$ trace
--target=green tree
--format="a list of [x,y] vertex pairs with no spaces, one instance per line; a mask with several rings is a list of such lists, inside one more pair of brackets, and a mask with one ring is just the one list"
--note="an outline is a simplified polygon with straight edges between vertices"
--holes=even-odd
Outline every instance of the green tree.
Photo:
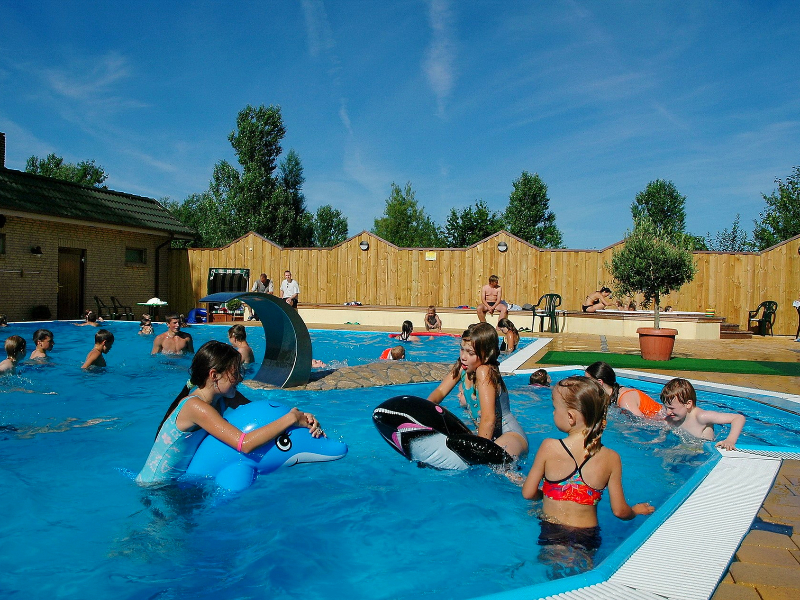
[[684,234],[686,217],[685,208],[686,197],[682,195],[671,181],[656,180],[647,184],[646,188],[637,194],[631,208],[634,225],[644,218],[649,217],[655,226],[659,228],[665,233]]
[[688,235],[669,232],[655,224],[649,216],[642,216],[635,224],[634,229],[626,234],[625,242],[621,250],[613,251],[611,263],[605,263],[614,280],[613,286],[615,294],[620,297],[633,297],[639,293],[645,298],[642,305],[645,309],[654,303],[654,328],[660,328],[659,310],[661,297],[679,289],[694,278],[696,270],[692,253],[693,242]]
[[432,220],[418,204],[410,182],[402,189],[393,182],[391,186],[391,195],[387,198],[383,216],[374,220],[373,233],[394,244],[401,247],[438,247],[442,245],[442,238],[440,230]]
[[477,200],[474,209],[470,206],[459,211],[453,207],[447,218],[443,233],[445,243],[449,247],[462,248],[470,246],[503,229],[502,214],[490,210],[483,200]]
[[330,205],[323,205],[318,208],[314,216],[313,223],[313,245],[316,247],[332,247],[342,242],[347,238],[348,232],[348,223],[347,219],[342,212],[334,208]]
[[540,248],[558,248],[563,246],[562,234],[555,224],[555,215],[549,209],[549,199],[547,195],[547,186],[537,174],[533,175],[524,170],[521,176],[513,182],[513,189],[504,215],[507,231]]
[[760,221],[754,221],[755,227],[753,234],[755,244],[758,250],[763,250],[794,236],[800,234],[800,166],[795,166],[792,174],[784,181],[776,178],[775,182],[778,186],[778,190],[772,192],[769,196],[761,194],[767,205],[766,210],[760,214]]
[[82,161],[76,165],[71,163],[65,162],[63,158],[52,153],[43,159],[33,156],[29,157],[26,163],[26,172],[89,186],[107,189],[106,186],[101,185],[108,178],[102,167],[95,164],[94,160]]
[[745,252],[754,250],[754,242],[750,239],[748,234],[740,225],[740,215],[737,214],[730,229],[726,228],[712,235],[709,233],[706,237],[707,244],[705,249],[721,252]]

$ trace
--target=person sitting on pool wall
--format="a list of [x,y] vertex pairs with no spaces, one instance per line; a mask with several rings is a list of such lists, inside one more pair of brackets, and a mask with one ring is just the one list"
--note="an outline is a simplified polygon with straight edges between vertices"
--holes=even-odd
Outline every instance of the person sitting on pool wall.
[[26,343],[24,339],[17,335],[11,335],[5,341],[4,348],[7,358],[0,362],[0,375],[11,374],[15,374],[17,362],[25,357]]
[[28,359],[35,360],[47,359],[47,351],[51,351],[54,345],[53,334],[50,330],[44,329],[37,329],[34,333],[32,337],[35,347]]
[[[144,466],[135,481],[141,484],[160,482],[175,479],[184,474],[201,441],[209,434],[241,453],[248,453],[273,440],[293,426],[308,428],[313,437],[325,436],[319,423],[312,414],[301,412],[296,408],[273,422],[245,433],[229,423],[222,416],[226,409],[232,409],[251,402],[236,390],[241,377],[242,358],[238,351],[230,345],[214,340],[204,343],[193,358],[189,371],[190,379],[169,407],[158,428],[154,443]],[[190,394],[190,388],[196,388],[194,392]]]
[[601,289],[590,294],[586,297],[582,305],[582,311],[586,313],[592,313],[601,310],[603,310],[612,304],[611,302],[612,290],[607,287],[601,287]]
[[486,322],[486,314],[493,315],[497,311],[500,319],[507,317],[507,307],[502,301],[502,289],[499,285],[499,277],[496,275],[491,275],[488,280],[488,284],[483,286],[480,293],[480,302],[477,308],[477,315],[480,322]]
[[429,305],[424,321],[425,326],[427,331],[441,332],[442,327],[442,323],[440,318],[436,312],[436,307],[433,305]]
[[599,361],[588,366],[585,371],[586,375],[599,382],[610,399],[610,403],[614,404],[636,416],[654,419],[663,419],[662,406],[648,395],[638,389],[622,387],[617,383],[615,373],[612,367],[605,362]]
[[665,422],[670,426],[681,429],[698,438],[711,441],[715,440],[714,425],[730,424],[729,436],[716,444],[717,447],[732,451],[745,423],[745,417],[737,413],[726,413],[701,409],[697,407],[696,391],[689,380],[676,377],[667,383],[660,394],[660,398],[666,410]]
[[499,342],[497,332],[493,326],[487,323],[480,323],[469,327],[462,335],[460,357],[448,374],[427,399],[438,405],[456,386],[460,385],[459,400],[464,402],[477,428],[477,435],[493,441],[515,459],[528,452],[528,442],[524,431],[511,411],[508,391],[499,370]]
[[654,507],[647,503],[629,505],[625,498],[622,483],[622,466],[619,454],[602,444],[601,439],[605,427],[608,404],[606,393],[596,380],[583,376],[573,376],[560,381],[553,388],[553,419],[557,428],[568,436],[562,439],[544,439],[537,451],[529,473],[522,487],[522,497],[531,500],[543,499],[541,517],[541,530],[538,542],[542,549],[538,559],[556,569],[575,561],[564,560],[563,551],[583,554],[586,569],[592,568],[593,556],[601,542],[597,510],[603,492],[607,487],[613,515],[623,520],[630,520],[639,515],[648,515],[654,512]]
[[180,319],[180,315],[176,313],[172,313],[165,316],[165,321],[168,327],[168,331],[157,336],[154,340],[151,355],[160,353],[169,354],[181,354],[185,352],[190,353],[194,352],[192,335],[181,331]]
[[85,361],[82,366],[82,370],[92,366],[99,367],[105,367],[106,363],[103,355],[108,353],[112,348],[114,341],[114,334],[105,329],[99,329],[95,335],[95,341],[93,349],[88,353]]

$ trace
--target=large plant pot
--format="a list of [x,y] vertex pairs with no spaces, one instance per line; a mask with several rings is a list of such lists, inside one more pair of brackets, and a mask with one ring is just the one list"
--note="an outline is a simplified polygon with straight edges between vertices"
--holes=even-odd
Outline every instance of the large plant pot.
[[666,328],[661,328],[657,329],[653,328],[642,327],[637,329],[639,336],[641,354],[643,359],[655,361],[666,361],[670,360],[676,336],[678,332],[676,329]]

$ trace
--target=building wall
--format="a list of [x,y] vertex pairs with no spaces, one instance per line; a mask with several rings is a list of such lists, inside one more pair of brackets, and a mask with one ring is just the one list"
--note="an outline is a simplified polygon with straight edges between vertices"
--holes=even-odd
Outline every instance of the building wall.
[[[160,249],[160,292],[154,289],[156,247],[167,240],[167,236],[125,231],[86,225],[78,225],[37,219],[9,216],[0,234],[5,234],[6,252],[0,255],[0,312],[13,321],[30,320],[32,308],[37,305],[49,306],[53,318],[66,319],[77,318],[81,315],[57,315],[58,279],[58,247],[80,248],[86,251],[85,269],[84,308],[97,309],[93,296],[98,295],[110,308],[110,295],[114,295],[124,304],[132,307],[137,317],[142,310],[135,304],[166,293],[169,283],[169,264],[168,247]],[[126,265],[125,252],[127,247],[146,249],[146,265]],[[42,256],[36,256],[30,252],[33,246],[41,246]]]
[[[539,249],[505,232],[500,232],[466,249],[401,249],[366,231],[333,248],[281,248],[260,236],[251,233],[220,249],[173,249],[170,254],[174,276],[168,297],[173,308],[186,313],[205,294],[209,268],[250,268],[252,277],[264,272],[276,281],[276,294],[285,268],[290,269],[301,287],[300,302],[304,304],[340,304],[357,300],[365,305],[426,307],[431,304],[441,307],[476,306],[480,289],[492,273],[499,276],[504,298],[516,304],[535,303],[543,293],[558,293],[563,297],[562,309],[578,310],[587,294],[613,282],[606,266],[618,244],[601,250]],[[759,253],[732,253],[698,252],[694,254],[697,271],[694,281],[662,299],[662,307],[670,305],[677,311],[704,311],[712,308],[718,316],[747,329],[748,313],[765,300],[776,300],[779,305],[774,333],[783,335],[794,334],[798,325],[798,314],[791,302],[800,296],[800,235]],[[507,252],[498,251],[499,242],[507,243]],[[370,244],[365,252],[359,248],[361,241]]]

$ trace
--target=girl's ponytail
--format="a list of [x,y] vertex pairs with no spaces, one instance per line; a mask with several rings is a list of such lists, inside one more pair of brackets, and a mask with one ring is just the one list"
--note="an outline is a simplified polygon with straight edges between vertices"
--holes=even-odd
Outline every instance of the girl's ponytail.
[[606,420],[608,404],[608,399],[601,385],[594,378],[583,376],[572,376],[561,381],[557,384],[568,408],[580,412],[584,419],[586,426],[586,431],[584,441],[584,447],[590,457],[602,448],[601,437],[606,425]]

